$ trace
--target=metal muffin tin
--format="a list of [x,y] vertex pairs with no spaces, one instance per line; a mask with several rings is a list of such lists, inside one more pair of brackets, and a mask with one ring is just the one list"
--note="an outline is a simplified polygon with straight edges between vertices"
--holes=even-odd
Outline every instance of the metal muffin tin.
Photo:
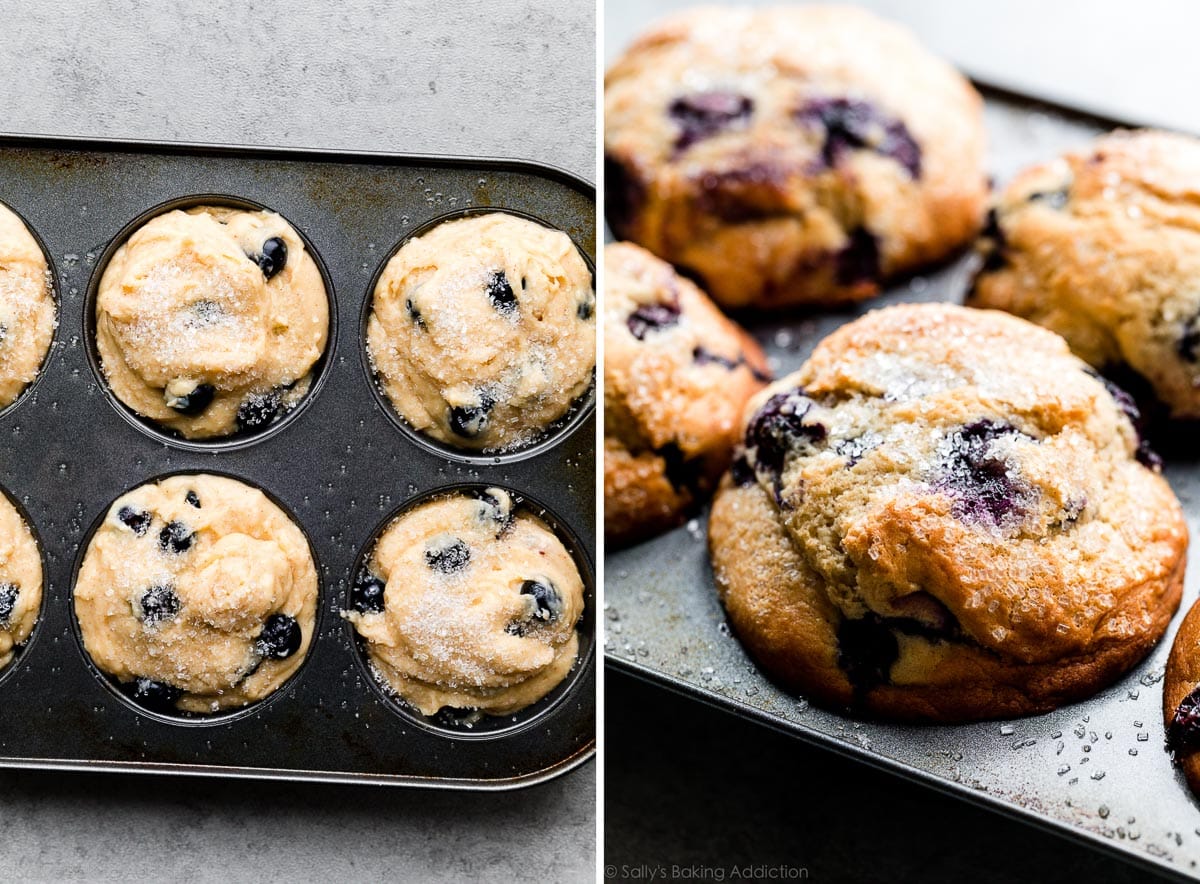
[[[1174,631],[1197,596],[1200,571],[1200,456],[1177,442],[1167,454],[1165,474],[1183,504],[1192,538],[1182,609],[1153,653],[1122,680],[1090,699],[1040,716],[953,726],[907,726],[857,719],[821,709],[777,686],[759,670],[731,633],[716,594],[707,554],[705,514],[663,536],[605,557],[605,657],[609,665],[810,742],[1116,853],[1157,871],[1189,878],[1200,875],[1200,808],[1165,750],[1161,684]],[[880,306],[913,301],[961,301],[971,278],[973,260],[965,255],[950,265],[899,283],[878,299],[840,310],[739,316],[766,349],[777,378],[798,368],[821,339],[840,326]],[[1001,186],[1025,165],[1049,159],[1117,125],[993,90],[985,90],[991,171]]]
[[[54,269],[60,319],[56,340],[39,379],[17,403],[0,413],[0,486],[24,511],[43,551],[46,582],[41,616],[33,635],[13,664],[0,674],[0,766],[188,774],[410,785],[454,789],[507,789],[544,781],[583,763],[595,749],[594,397],[591,393],[549,439],[528,451],[468,459],[416,443],[395,425],[363,372],[361,315],[374,275],[398,242],[430,219],[471,207],[518,211],[568,233],[589,261],[595,259],[595,193],[590,184],[557,169],[522,162],[13,136],[0,135],[0,200],[20,214],[42,242]],[[274,696],[232,715],[183,719],[143,711],[115,695],[81,651],[70,609],[72,576],[96,521],[125,489],[177,472],[212,472],[240,479],[267,491],[301,525],[313,549],[321,582],[317,633],[303,667]],[[111,397],[97,372],[85,326],[89,288],[130,222],[162,204],[185,197],[191,203],[241,201],[278,211],[307,239],[331,289],[331,336],[320,378],[303,404],[266,433],[191,444],[148,429]],[[361,555],[377,532],[412,498],[465,483],[502,486],[525,498],[565,536],[581,567],[587,592],[579,661],[555,696],[490,726],[430,728],[406,716],[371,683],[349,627],[339,615]]]

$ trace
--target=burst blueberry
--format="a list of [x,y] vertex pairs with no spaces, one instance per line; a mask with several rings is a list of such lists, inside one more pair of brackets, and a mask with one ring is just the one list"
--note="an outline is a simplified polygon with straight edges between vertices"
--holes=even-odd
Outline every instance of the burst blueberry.
[[627,319],[626,324],[631,334],[639,341],[644,340],[647,334],[669,328],[677,324],[680,317],[680,310],[677,305],[666,303],[653,303],[639,306]]
[[1002,440],[1032,440],[1029,436],[1009,424],[988,419],[981,419],[958,429],[947,438],[942,449],[941,477],[937,484],[957,497],[953,510],[956,517],[975,522],[999,525],[1021,514],[1032,492],[1014,476],[1015,466],[997,450],[996,443]]
[[302,632],[295,618],[288,615],[276,613],[268,616],[259,635],[255,641],[255,650],[261,657],[275,659],[285,659],[298,652],[302,641]]
[[815,403],[799,389],[775,394],[763,404],[753,418],[748,428],[746,436],[746,446],[754,450],[756,467],[770,471],[777,477],[781,474],[787,455],[803,443],[816,444],[823,442],[827,436],[827,427],[816,421],[804,421]]
[[676,151],[682,151],[698,142],[712,137],[736,125],[740,125],[749,119],[753,111],[753,101],[747,96],[725,91],[711,91],[679,97],[672,102],[668,110],[670,118],[677,124],[679,131],[675,144]]
[[1200,748],[1200,686],[1196,686],[1184,699],[1174,713],[1168,728],[1167,736],[1169,748],[1177,755],[1188,754]]
[[194,490],[189,490],[185,496],[185,501],[190,505],[198,509],[201,508],[201,501],[197,494]]
[[875,687],[889,683],[891,669],[899,655],[899,646],[896,638],[889,626],[874,614],[860,619],[844,619],[839,626],[837,635],[838,645],[838,665],[845,673],[856,693],[864,693]]
[[844,98],[819,98],[807,102],[795,111],[794,118],[801,126],[824,129],[824,138],[821,149],[823,163],[830,167],[836,166],[846,153],[857,150],[869,150],[895,161],[906,170],[914,180],[921,176],[921,149],[903,121],[885,114],[869,102]]
[[878,238],[865,228],[859,227],[849,233],[847,244],[835,256],[835,276],[839,284],[846,285],[877,281],[881,275],[881,259]]

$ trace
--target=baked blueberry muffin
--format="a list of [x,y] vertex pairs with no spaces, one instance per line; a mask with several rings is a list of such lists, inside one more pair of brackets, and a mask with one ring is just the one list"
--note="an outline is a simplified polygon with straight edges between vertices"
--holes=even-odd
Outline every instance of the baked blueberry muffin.
[[1078,355],[1099,369],[1131,370],[1144,378],[1175,417],[1200,418],[1200,139],[1157,131],[1120,131],[1103,136],[1084,148],[1020,173],[999,196],[980,246],[985,258],[968,303],[1007,310],[1060,333]]
[[41,609],[43,586],[42,558],[34,537],[17,509],[4,493],[0,491],[0,674],[10,664],[32,633]]
[[328,296],[318,267],[291,224],[273,212],[203,206],[166,212],[145,223],[118,248],[101,276],[95,306],[96,342],[103,372],[115,397],[138,414],[191,440],[261,431],[299,403],[309,391],[314,367],[326,348],[329,322]]
[[643,34],[612,66],[605,79],[605,165],[607,218],[617,237],[635,242],[694,275],[723,307],[775,307],[792,304],[859,300],[877,294],[882,280],[944,258],[973,237],[982,222],[987,192],[981,98],[961,75],[922,48],[908,32],[863,11],[845,7],[804,6],[763,9],[704,7],[668,17]]
[[1200,702],[1200,604],[1194,604],[1183,621],[1175,637],[1167,665],[1163,690],[1164,716],[1169,747],[1183,771],[1192,790],[1200,797]]
[[487,453],[512,450],[534,443],[590,388],[594,376],[596,345],[595,298],[589,268],[568,234],[507,213],[495,212],[446,222],[405,243],[389,261],[375,288],[367,332],[369,358],[388,400],[411,427],[447,445]]
[[53,338],[57,312],[52,292],[48,262],[37,241],[17,215],[0,202],[0,410],[16,400],[41,370]]
[[949,722],[1037,713],[1089,695],[1127,671],[1157,643],[1179,603],[1188,537],[1180,505],[1136,436],[1129,397],[1104,382],[1054,334],[1004,313],[943,305],[907,305],[874,312],[828,336],[799,371],[760,392],[746,409],[744,447],[715,497],[708,528],[716,585],[738,636],[762,666],[786,684],[822,703],[889,718]]
[[273,693],[297,671],[311,646],[316,620],[318,577],[307,540],[298,526],[261,491],[229,478],[204,474],[174,476],[138,487],[114,501],[90,542],[73,589],[74,608],[85,648],[95,665],[138,704],[158,711],[208,713],[248,705]]
[[500,715],[513,713],[541,699],[565,679],[577,660],[579,644],[577,626],[584,609],[584,584],[572,557],[551,529],[534,515],[515,506],[511,493],[492,487],[478,494],[456,493],[425,502],[399,516],[382,534],[352,592],[350,610],[343,613],[366,643],[371,666],[383,686],[418,711],[429,716],[444,708]]
[[691,281],[677,275],[672,267],[634,244],[618,243],[605,248],[605,408],[604,412],[605,536],[615,545],[645,538],[677,525],[694,504],[708,497],[730,462],[746,401],[768,381],[765,355],[754,339],[722,313]]

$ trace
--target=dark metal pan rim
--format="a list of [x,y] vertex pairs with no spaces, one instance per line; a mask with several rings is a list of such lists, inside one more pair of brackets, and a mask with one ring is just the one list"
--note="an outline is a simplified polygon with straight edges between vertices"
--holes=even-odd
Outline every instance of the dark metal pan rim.
[[338,611],[350,610],[354,579],[364,570],[382,534],[402,515],[429,501],[462,495],[469,495],[494,487],[502,488],[513,496],[515,508],[537,516],[562,542],[574,561],[584,584],[585,605],[576,629],[580,638],[580,646],[575,663],[565,678],[545,696],[529,706],[510,714],[495,716],[485,715],[482,720],[487,726],[478,730],[467,726],[456,727],[440,723],[437,716],[424,716],[395,695],[370,663],[365,644],[351,622],[342,618],[353,654],[366,681],[387,708],[404,721],[435,735],[451,740],[486,741],[515,736],[545,722],[577,692],[577,688],[591,670],[595,660],[596,587],[595,572],[586,547],[573,529],[550,508],[536,498],[505,483],[492,483],[475,481],[442,485],[409,497],[382,519],[362,545],[354,559],[354,570]]
[[60,275],[56,261],[40,233],[18,209],[5,200],[0,199],[0,205],[13,213],[21,222],[34,239],[42,253],[50,274],[50,291],[55,310],[55,319],[50,343],[34,377],[10,404],[0,409],[0,420],[7,418],[19,408],[25,401],[36,398],[34,394],[35,388],[50,369],[53,358],[59,348],[62,306],[62,299],[60,289]]
[[[197,469],[193,468],[166,472],[145,478],[121,490],[102,508],[81,540],[71,572],[71,583],[65,598],[69,622],[80,655],[92,675],[123,705],[138,715],[170,726],[203,727],[226,725],[257,716],[280,697],[298,684],[316,650],[317,641],[323,631],[328,590],[322,565],[309,535],[302,522],[292,510],[269,490],[253,479],[220,469]],[[192,476],[211,475],[236,481],[260,491],[286,515],[303,535],[313,562],[318,582],[314,624],[307,652],[299,667],[268,695],[243,707],[211,713],[193,713],[183,712],[173,715],[142,706],[118,689],[113,677],[101,671],[86,650],[74,603],[74,594],[79,572],[96,532],[104,522],[115,501],[136,488],[157,483],[175,476]]]
[[416,164],[440,168],[473,168],[485,166],[495,170],[539,175],[578,190],[594,190],[596,185],[592,181],[558,166],[540,160],[536,161],[515,158],[466,155],[437,155],[391,151],[346,150],[275,145],[250,146],[226,143],[177,140],[121,139],[74,135],[58,135],[42,133],[16,133],[0,130],[0,147],[10,144],[17,146],[48,149],[123,152],[134,150],[151,150],[162,153],[193,154],[260,159],[278,157],[296,161],[331,162],[357,161],[361,162],[406,165]]
[[432,776],[314,771],[304,769],[249,767],[161,762],[78,761],[53,758],[13,758],[0,756],[0,768],[23,770],[31,768],[88,773],[156,775],[175,775],[256,781],[267,780],[302,783],[321,783],[335,785],[365,785],[465,792],[510,792],[533,787],[558,778],[582,766],[596,754],[596,744],[594,739],[566,758],[533,772],[512,777],[480,779],[457,777],[438,778]]
[[[213,452],[238,450],[258,444],[281,433],[304,413],[320,393],[334,359],[338,335],[339,316],[337,299],[331,276],[325,262],[307,234],[284,215],[273,208],[254,200],[223,193],[202,193],[177,196],[149,207],[130,220],[111,238],[92,269],[83,303],[83,325],[84,349],[95,380],[111,406],[132,426],[156,441],[168,446],[194,452]],[[206,205],[250,211],[268,211],[279,215],[295,230],[317,267],[325,288],[329,317],[325,350],[310,371],[313,380],[307,393],[296,405],[261,431],[250,433],[239,432],[209,439],[189,439],[138,413],[115,395],[104,372],[97,345],[95,308],[102,277],[115,253],[135,232],[152,219],[171,211]]]
[[497,213],[508,214],[566,234],[589,269],[595,290],[595,264],[585,248],[568,232],[533,214],[502,206],[469,206],[443,213],[423,222],[404,234],[385,254],[372,275],[365,292],[360,310],[359,345],[360,362],[369,387],[383,412],[394,426],[414,443],[436,455],[450,460],[473,465],[499,465],[528,459],[543,454],[568,439],[595,411],[596,387],[595,368],[589,386],[570,406],[565,414],[550,424],[529,443],[512,449],[492,452],[479,452],[452,446],[418,430],[400,415],[383,390],[370,359],[367,344],[367,330],[377,286],[388,265],[403,246],[444,223],[465,218]]
[[42,570],[42,581],[40,602],[33,628],[25,641],[14,647],[14,656],[7,666],[0,668],[0,687],[17,671],[26,665],[31,650],[42,631],[50,593],[49,571],[46,548],[30,515],[23,504],[4,486],[0,484],[0,494],[12,504],[21,518],[33,539],[38,551]]

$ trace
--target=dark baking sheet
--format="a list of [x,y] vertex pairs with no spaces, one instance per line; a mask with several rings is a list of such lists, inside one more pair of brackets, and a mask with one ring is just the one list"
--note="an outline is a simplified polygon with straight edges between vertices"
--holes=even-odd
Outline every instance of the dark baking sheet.
[[[857,720],[820,709],[776,686],[757,669],[729,630],[714,589],[706,548],[706,522],[703,514],[672,533],[605,557],[605,656],[609,665],[824,747],[1117,852],[1125,858],[1186,877],[1200,873],[1200,809],[1165,751],[1161,709],[1161,683],[1171,640],[1184,611],[1195,601],[1200,577],[1197,544],[1191,546],[1183,606],[1164,639],[1147,660],[1117,684],[1089,700],[1042,716],[950,727],[902,726]],[[835,312],[798,312],[776,318],[742,317],[767,350],[777,377],[799,368],[817,342],[839,326],[874,308],[907,301],[961,301],[970,278],[971,260],[966,255],[945,268],[900,283],[877,300]],[[988,89],[986,118],[990,141],[989,169],[1001,185],[1027,164],[1048,159],[1115,125]],[[1200,453],[1169,458],[1165,473],[1184,506],[1193,539],[1200,519]]]
[[[591,261],[595,254],[595,194],[591,185],[556,169],[514,162],[0,136],[0,199],[22,215],[42,239],[55,266],[60,310],[56,341],[40,379],[16,405],[0,414],[0,485],[25,509],[43,547],[47,584],[40,622],[22,654],[0,681],[0,766],[180,773],[478,789],[519,787],[560,775],[593,755],[595,742],[594,587],[591,564],[595,556],[594,408],[587,402],[552,445],[519,455],[487,459],[454,457],[413,440],[395,426],[373,393],[362,358],[361,307],[375,273],[398,240],[431,218],[475,206],[524,212],[567,232]],[[218,194],[258,202],[282,214],[311,242],[337,297],[324,383],[304,409],[278,431],[248,444],[201,446],[158,440],[118,410],[90,365],[83,326],[88,285],[113,237],[134,217],[163,202],[197,194]],[[71,576],[94,521],[117,496],[132,486],[175,471],[214,471],[242,479],[269,491],[297,520],[313,545],[322,582],[317,635],[303,668],[269,701],[219,723],[181,724],[135,710],[102,681],[82,653],[69,613]],[[381,695],[363,668],[349,627],[338,615],[363,546],[398,507],[418,494],[461,483],[497,484],[544,504],[552,521],[577,538],[588,594],[579,659],[560,698],[516,714],[501,734],[479,729],[434,730],[402,715]]]

